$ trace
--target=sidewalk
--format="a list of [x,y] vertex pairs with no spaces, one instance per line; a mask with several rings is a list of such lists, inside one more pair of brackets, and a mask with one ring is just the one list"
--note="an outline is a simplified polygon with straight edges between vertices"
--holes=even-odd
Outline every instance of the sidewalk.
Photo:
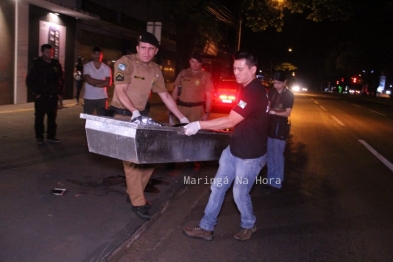
[[[0,141],[1,145],[0,154],[0,261],[35,261],[39,262],[54,261],[60,262],[79,261],[112,261],[123,253],[131,243],[164,212],[169,204],[186,189],[183,182],[183,176],[198,175],[198,171],[189,168],[183,163],[177,164],[176,169],[167,170],[163,164],[156,165],[152,180],[159,192],[146,194],[147,199],[153,202],[151,212],[153,216],[152,221],[144,222],[131,211],[131,205],[126,202],[126,185],[121,161],[91,153],[82,145],[85,139],[84,122],[79,116],[83,107],[74,105],[74,100],[64,100],[65,108],[59,110],[57,119],[59,144],[51,144],[46,141],[43,145],[36,145],[33,126],[34,116],[34,103],[0,106]],[[51,190],[56,187],[65,188],[67,193],[61,196],[51,195]],[[151,111],[163,110],[161,104],[153,104]]]

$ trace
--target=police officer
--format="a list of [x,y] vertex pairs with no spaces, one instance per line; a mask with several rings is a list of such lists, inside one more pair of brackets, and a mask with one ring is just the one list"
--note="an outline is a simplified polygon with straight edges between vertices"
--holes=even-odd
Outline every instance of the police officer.
[[[114,117],[131,120],[139,116],[146,114],[145,108],[150,95],[151,91],[157,93],[170,111],[179,119],[181,123],[189,123],[189,121],[178,109],[175,102],[167,91],[162,73],[158,65],[152,61],[158,51],[159,43],[156,37],[152,33],[144,32],[139,36],[138,45],[136,46],[137,54],[126,55],[117,60],[114,66],[114,82],[115,86],[114,93],[111,105],[114,109]],[[155,168],[135,164],[127,161],[123,161],[127,186],[127,190],[133,209],[139,217],[148,221],[151,217],[148,211],[150,203],[146,201],[144,194],[144,190]]]
[[172,92],[172,97],[177,103],[179,110],[191,121],[207,120],[210,113],[212,97],[211,93],[213,90],[213,85],[210,73],[206,72],[202,70],[202,58],[200,54],[195,52],[191,56],[189,60],[190,68],[182,70],[175,80],[173,94]]
[[43,135],[45,130],[44,121],[45,113],[47,116],[47,140],[53,143],[57,143],[61,142],[56,137],[57,125],[56,120],[58,105],[58,98],[62,95],[64,86],[63,75],[63,70],[61,65],[57,59],[52,59],[54,51],[52,46],[49,44],[45,44],[41,46],[41,56],[35,60],[30,68],[26,78],[26,85],[35,97],[34,103],[35,109],[35,125],[34,125],[37,144],[42,144],[44,139]]

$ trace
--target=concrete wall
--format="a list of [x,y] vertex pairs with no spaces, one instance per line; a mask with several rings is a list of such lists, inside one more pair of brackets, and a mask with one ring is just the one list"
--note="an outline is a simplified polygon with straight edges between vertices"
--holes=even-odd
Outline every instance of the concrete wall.
[[14,32],[15,24],[15,1],[0,1],[0,105],[7,104],[11,104],[13,101],[14,72],[14,40],[15,30]]
[[26,3],[20,1],[16,1],[17,15],[16,28],[16,36],[15,43],[16,41],[15,64],[15,74],[14,97],[14,104],[27,103],[27,88],[25,84],[25,80],[27,75],[28,69],[28,34],[29,20],[28,22],[29,5]]

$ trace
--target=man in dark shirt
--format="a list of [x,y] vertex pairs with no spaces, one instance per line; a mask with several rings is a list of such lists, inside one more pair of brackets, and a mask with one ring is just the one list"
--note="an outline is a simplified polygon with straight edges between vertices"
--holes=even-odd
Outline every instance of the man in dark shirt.
[[60,97],[63,92],[63,72],[62,67],[58,60],[52,59],[53,55],[53,47],[47,43],[41,46],[42,56],[34,60],[34,61],[27,75],[26,81],[26,85],[35,97],[35,125],[34,125],[37,142],[37,144],[42,144],[44,137],[43,135],[45,130],[44,125],[44,121],[45,113],[47,116],[47,140],[53,143],[57,143],[61,142],[56,137],[57,126],[56,121],[59,95]]
[[228,116],[206,121],[201,121],[193,122],[184,127],[186,135],[192,135],[198,132],[199,129],[221,129],[235,127],[229,146],[223,152],[219,161],[219,168],[211,186],[211,194],[202,219],[197,227],[184,227],[183,231],[188,237],[202,238],[206,240],[212,240],[214,227],[217,222],[217,217],[220,211],[226,192],[233,182],[233,193],[234,199],[241,216],[241,230],[233,236],[234,238],[241,241],[248,240],[256,230],[255,224],[256,218],[253,212],[251,197],[249,193],[261,169],[266,163],[267,141],[268,109],[268,98],[264,87],[259,80],[254,77],[257,69],[257,60],[253,53],[238,51],[234,56],[234,60],[233,69],[237,82],[243,85],[238,104],[234,106]]

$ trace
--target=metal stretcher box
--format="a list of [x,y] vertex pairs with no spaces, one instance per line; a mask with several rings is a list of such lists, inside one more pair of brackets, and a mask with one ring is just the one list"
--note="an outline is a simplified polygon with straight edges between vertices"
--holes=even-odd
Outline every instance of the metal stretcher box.
[[139,164],[198,161],[209,161],[218,160],[224,148],[228,146],[232,132],[200,130],[196,135],[190,136],[185,135],[183,127],[179,127],[151,125],[140,125],[123,120],[85,114],[80,114],[80,118],[86,119],[85,127],[87,138],[89,151],[98,154],[132,162]]

